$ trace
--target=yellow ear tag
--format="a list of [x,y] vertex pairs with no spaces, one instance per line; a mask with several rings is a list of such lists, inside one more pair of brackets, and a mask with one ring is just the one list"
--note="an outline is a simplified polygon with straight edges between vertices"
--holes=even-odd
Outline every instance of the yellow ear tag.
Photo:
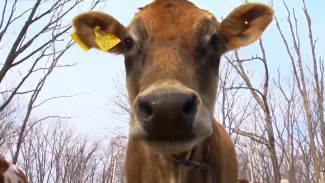
[[96,26],[94,29],[95,34],[96,38],[95,41],[99,47],[102,51],[107,51],[111,49],[115,46],[121,41],[118,37],[113,34],[102,31],[99,26]]
[[82,42],[75,32],[71,34],[71,38],[85,51],[88,51],[90,49],[87,45]]

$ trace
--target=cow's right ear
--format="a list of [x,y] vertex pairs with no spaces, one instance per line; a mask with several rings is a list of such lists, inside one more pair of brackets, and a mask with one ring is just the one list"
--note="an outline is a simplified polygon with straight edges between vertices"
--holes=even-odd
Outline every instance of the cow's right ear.
[[[122,41],[126,32],[126,28],[114,18],[111,16],[102,12],[94,11],[90,11],[92,12],[83,13],[77,16],[73,19],[72,24],[75,30],[76,31],[72,34],[72,38],[85,50],[92,48],[95,48],[114,53],[120,54],[124,52],[124,47]],[[105,46],[110,43],[110,47],[104,50],[102,44]]]

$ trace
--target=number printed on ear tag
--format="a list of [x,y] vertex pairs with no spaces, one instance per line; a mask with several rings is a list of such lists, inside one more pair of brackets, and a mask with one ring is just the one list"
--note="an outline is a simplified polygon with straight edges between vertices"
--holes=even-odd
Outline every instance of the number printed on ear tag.
[[95,41],[99,47],[102,51],[107,51],[111,49],[115,46],[121,41],[118,37],[113,34],[102,31],[99,26],[97,26],[94,28],[95,36],[96,36]]

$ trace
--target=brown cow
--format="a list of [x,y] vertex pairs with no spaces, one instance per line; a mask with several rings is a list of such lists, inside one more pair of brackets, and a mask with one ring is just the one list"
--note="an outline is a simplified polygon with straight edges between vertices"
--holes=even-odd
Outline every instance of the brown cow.
[[[121,42],[107,52],[123,54],[125,58],[126,80],[129,100],[132,107],[129,130],[129,139],[125,167],[126,182],[131,183],[203,183],[212,181],[213,173],[215,174],[215,182],[222,183],[237,183],[237,163],[235,150],[230,137],[225,130],[213,117],[217,86],[219,65],[221,55],[226,52],[250,44],[258,39],[273,17],[273,11],[269,6],[258,3],[248,3],[237,8],[232,12],[220,24],[210,12],[200,9],[187,0],[157,0],[143,8],[137,13],[129,26],[125,27],[111,16],[101,12],[90,12],[81,14],[74,18],[73,23],[77,37],[84,47],[99,48],[99,44],[95,42],[96,36],[93,29],[98,26],[103,32],[113,34],[119,38]],[[202,163],[196,166],[187,162],[191,161]],[[209,168],[214,171],[209,173]]]
[[4,158],[4,156],[0,154],[0,183],[27,183],[27,179],[25,175],[22,170],[21,170],[16,166],[7,162]]

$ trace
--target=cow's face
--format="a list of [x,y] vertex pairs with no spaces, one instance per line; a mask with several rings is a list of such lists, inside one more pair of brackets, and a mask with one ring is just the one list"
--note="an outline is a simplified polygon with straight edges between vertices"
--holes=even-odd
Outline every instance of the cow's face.
[[141,9],[135,16],[130,25],[126,28],[109,15],[98,12],[89,12],[76,17],[73,22],[78,37],[89,47],[99,48],[94,41],[93,27],[98,26],[105,31],[114,34],[123,41],[109,51],[124,54],[128,94],[132,109],[130,121],[130,139],[143,140],[159,152],[166,154],[176,154],[191,150],[198,142],[212,134],[212,118],[215,102],[220,56],[226,51],[250,44],[259,38],[261,34],[273,18],[273,10],[264,4],[245,4],[234,10],[226,19],[219,23],[212,14],[199,8],[185,0],[157,0]]

